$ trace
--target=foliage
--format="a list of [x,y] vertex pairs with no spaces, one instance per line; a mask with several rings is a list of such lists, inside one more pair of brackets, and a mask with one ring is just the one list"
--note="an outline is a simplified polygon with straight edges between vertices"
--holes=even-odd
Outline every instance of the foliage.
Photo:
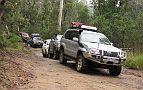
[[10,35],[8,35],[4,33],[2,34],[0,34],[0,48],[1,50],[5,50],[9,48],[17,49],[21,49],[22,45],[18,43],[20,43],[22,41],[20,37],[15,34],[10,33]]
[[8,39],[11,43],[15,43],[20,42],[22,41],[20,37],[17,35],[11,33],[8,37]]
[[129,55],[128,59],[125,64],[126,67],[133,69],[139,69],[143,70],[143,53],[139,53],[141,54],[133,55]]
[[9,43],[5,37],[3,36],[5,35],[0,35],[0,49],[3,49],[7,47]]
[[141,51],[143,50],[142,43],[143,45],[143,39],[142,41],[143,35],[143,31],[142,22],[143,16],[142,18],[143,6],[143,2],[142,2],[139,0],[121,0],[121,5],[117,7],[117,3],[116,0],[96,0],[97,2],[94,0],[93,0],[94,10],[94,15],[93,17],[95,18],[92,23],[93,23],[93,25],[97,26],[99,31],[105,34],[109,37],[109,39],[113,42],[115,46],[125,48],[123,47],[134,48]]

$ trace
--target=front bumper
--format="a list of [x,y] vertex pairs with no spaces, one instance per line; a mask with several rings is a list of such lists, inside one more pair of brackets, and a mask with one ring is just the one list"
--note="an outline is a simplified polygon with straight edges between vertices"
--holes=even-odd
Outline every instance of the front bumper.
[[42,43],[34,43],[34,45],[38,46],[42,46],[44,44]]
[[114,65],[112,66],[116,65],[114,66],[118,65],[122,65],[126,60],[126,58],[113,57],[98,55],[90,54],[86,52],[83,53],[83,54],[86,59],[91,60],[99,64],[108,65]]
[[58,51],[59,53],[60,49],[60,44],[56,44],[55,47],[56,51]]

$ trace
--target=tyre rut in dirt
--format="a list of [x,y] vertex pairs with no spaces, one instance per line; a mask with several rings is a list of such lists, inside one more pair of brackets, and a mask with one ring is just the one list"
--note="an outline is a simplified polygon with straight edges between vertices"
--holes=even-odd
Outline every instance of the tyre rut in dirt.
[[87,70],[88,64],[86,60],[83,55],[84,54],[80,54],[77,56],[76,69],[77,71],[83,73],[85,73]]
[[64,50],[60,50],[60,57],[59,58],[60,64],[66,64],[67,62],[67,61],[64,57]]
[[109,71],[110,75],[117,76],[121,73],[122,67],[123,66],[115,66],[117,67],[113,67],[109,69]]

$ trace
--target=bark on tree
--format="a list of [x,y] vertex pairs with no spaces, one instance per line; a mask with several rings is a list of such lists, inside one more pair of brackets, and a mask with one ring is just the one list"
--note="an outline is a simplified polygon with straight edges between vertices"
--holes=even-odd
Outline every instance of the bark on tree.
[[60,0],[60,6],[59,15],[58,22],[59,24],[58,31],[61,31],[62,19],[63,7],[63,0]]
[[6,31],[8,36],[9,34],[10,36],[10,33],[9,29],[7,25],[5,25]]
[[5,0],[0,0],[0,24],[2,20],[2,16],[4,15],[4,11],[3,7],[5,3]]

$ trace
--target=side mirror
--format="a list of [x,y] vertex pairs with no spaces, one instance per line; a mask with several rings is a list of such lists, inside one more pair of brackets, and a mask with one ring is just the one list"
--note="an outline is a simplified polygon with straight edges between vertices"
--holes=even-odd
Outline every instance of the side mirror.
[[111,46],[113,46],[113,43],[111,41]]
[[78,42],[78,38],[74,37],[73,36],[73,41]]

